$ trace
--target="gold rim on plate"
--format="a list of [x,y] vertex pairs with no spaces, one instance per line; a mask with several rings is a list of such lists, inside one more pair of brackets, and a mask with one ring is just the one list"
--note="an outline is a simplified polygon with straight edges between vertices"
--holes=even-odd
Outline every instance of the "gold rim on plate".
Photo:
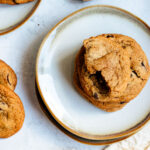
[[70,128],[58,119],[52,111],[50,107],[48,105],[44,97],[40,87],[38,73],[38,64],[40,55],[43,47],[45,43],[45,42],[50,35],[58,26],[59,25],[66,20],[76,14],[85,10],[95,7],[103,7],[115,9],[123,12],[138,20],[139,21],[150,31],[150,27],[142,20],[138,17],[131,13],[123,9],[117,7],[106,5],[94,5],[92,6],[86,7],[78,10],[69,15],[63,19],[52,28],[46,36],[43,41],[41,45],[37,54],[36,62],[36,66],[35,70],[36,74],[36,82],[38,90],[42,99],[48,110],[52,115],[55,120],[64,128],[75,135],[79,137],[86,138],[84,139],[97,140],[107,140],[119,138],[124,137],[126,137],[136,133],[137,132],[150,120],[150,111],[149,113],[142,121],[133,127],[125,131],[121,131],[123,132],[107,135],[99,135],[101,136],[95,135],[97,136],[87,134],[80,132],[78,132]]
[[91,140],[83,138],[80,137],[75,135],[67,130],[56,121],[48,110],[43,101],[41,97],[37,88],[36,81],[35,83],[35,89],[37,98],[41,108],[44,113],[53,124],[61,131],[66,135],[73,139],[74,140],[83,144],[92,145],[106,145],[115,143],[126,139],[130,137],[131,136],[132,136],[132,134],[128,136],[123,137],[114,139],[106,140]]
[[26,17],[20,22],[14,25],[9,27],[9,28],[1,30],[0,31],[0,36],[3,35],[4,35],[13,31],[17,29],[29,20],[30,17],[32,16],[39,6],[41,2],[41,0],[38,0],[35,5]]

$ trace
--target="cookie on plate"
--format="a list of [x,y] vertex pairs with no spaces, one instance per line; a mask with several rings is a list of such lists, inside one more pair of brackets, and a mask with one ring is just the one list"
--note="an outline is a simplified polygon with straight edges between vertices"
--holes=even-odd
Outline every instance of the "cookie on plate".
[[9,137],[13,135],[18,131],[19,131],[23,124],[25,116],[24,109],[23,105],[19,97],[10,89],[2,85],[0,85],[0,138],[5,138]]
[[76,57],[75,65],[74,80],[74,84],[79,93],[88,100],[92,103],[99,108],[104,110],[108,112],[111,112],[119,110],[124,107],[127,103],[124,101],[117,101],[117,98],[116,100],[115,98],[116,102],[109,102],[110,99],[107,96],[106,98],[106,92],[102,88],[104,95],[101,94],[101,98],[102,97],[106,99],[107,98],[107,102],[105,99],[105,102],[102,102],[98,100],[97,99],[98,96],[96,92],[94,96],[93,94],[92,96],[86,93],[82,87],[81,84],[82,81],[81,81],[79,76],[81,75],[80,72],[81,72],[80,70],[82,69],[82,65],[84,61],[83,62],[84,57],[84,53],[85,51],[83,46],[82,48],[79,52]]
[[99,37],[92,37],[84,41],[85,55],[84,53],[85,64],[87,68],[87,71],[91,74],[101,74],[101,75],[107,83],[108,87],[110,88],[109,95],[115,97],[116,97],[120,96],[122,92],[126,89],[128,82],[129,81],[131,72],[130,67],[130,57],[128,51],[124,50],[121,46],[114,42],[108,39],[101,36],[97,36]]
[[4,61],[0,60],[0,84],[1,84],[13,90],[15,89],[17,82],[17,78],[15,73],[10,66],[5,63]]
[[128,82],[128,85],[126,89],[123,94],[125,98],[126,97],[131,97],[132,99],[138,95],[144,87],[149,78],[150,74],[150,67],[146,55],[139,44],[132,38],[124,35],[118,34],[104,34],[100,36],[102,36],[108,39],[108,38],[121,46],[125,50],[130,54],[130,67],[131,71],[130,78],[130,82]]
[[74,79],[74,83],[79,92],[91,102],[98,107],[104,110],[109,111],[115,111],[120,109],[125,106],[128,102],[137,96],[141,91],[145,85],[149,77],[150,73],[150,69],[147,58],[139,44],[133,39],[129,37],[123,35],[113,34],[104,34],[99,36],[90,38],[84,41],[83,46],[77,56],[75,64],[76,65]]
[[74,84],[79,93],[84,97],[90,102],[94,105],[101,109],[106,111],[109,112],[113,112],[121,109],[128,103],[124,102],[103,102],[97,101],[93,98],[87,95],[82,88],[80,82],[79,77],[77,71],[77,69],[74,73]]
[[0,0],[0,3],[3,4],[15,5],[18,4],[27,3],[35,0]]
[[27,3],[35,0],[14,0],[16,4],[20,4]]

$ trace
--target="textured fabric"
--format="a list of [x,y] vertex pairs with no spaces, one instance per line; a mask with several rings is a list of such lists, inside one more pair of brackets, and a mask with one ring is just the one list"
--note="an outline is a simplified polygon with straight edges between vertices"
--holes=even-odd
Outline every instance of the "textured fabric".
[[104,149],[107,150],[150,150],[150,121],[142,130],[131,137],[127,139],[117,143],[115,143],[111,145]]

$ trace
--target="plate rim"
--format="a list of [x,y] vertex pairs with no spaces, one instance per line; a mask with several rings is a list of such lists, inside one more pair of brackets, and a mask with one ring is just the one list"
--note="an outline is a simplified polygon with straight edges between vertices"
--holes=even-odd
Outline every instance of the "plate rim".
[[135,135],[133,134],[131,134],[131,135],[119,138],[107,140],[91,140],[79,137],[72,133],[67,130],[56,121],[52,115],[48,110],[41,97],[39,93],[39,90],[38,90],[36,82],[35,81],[35,86],[36,94],[38,101],[39,104],[41,109],[49,120],[50,121],[62,132],[66,135],[73,139],[74,140],[83,144],[92,145],[105,145],[105,146],[109,144],[113,144],[114,143],[119,142],[128,138],[131,136]]
[[93,5],[91,6],[85,7],[78,10],[70,14],[56,24],[48,33],[43,40],[37,53],[35,69],[35,78],[38,90],[42,99],[48,110],[52,115],[55,120],[63,127],[70,132],[78,136],[86,139],[95,140],[108,140],[125,136],[130,136],[128,135],[134,134],[140,130],[144,125],[150,121],[150,111],[148,114],[145,118],[134,126],[124,131],[121,131],[121,132],[108,135],[91,135],[84,133],[76,131],[72,129],[66,125],[56,117],[47,103],[46,100],[43,95],[42,91],[40,87],[38,74],[38,70],[39,58],[44,45],[46,41],[50,35],[60,24],[76,14],[88,9],[96,7],[105,8],[103,7],[115,9],[125,13],[140,21],[150,32],[150,28],[148,24],[138,17],[132,13],[128,11],[118,7],[109,5]]
[[7,28],[6,27],[6,31],[5,28],[3,32],[3,29],[1,33],[0,31],[0,36],[7,34],[14,31],[20,27],[28,21],[35,12],[39,6],[42,0],[37,0],[36,4],[34,6],[30,12],[29,12],[25,18],[16,24]]

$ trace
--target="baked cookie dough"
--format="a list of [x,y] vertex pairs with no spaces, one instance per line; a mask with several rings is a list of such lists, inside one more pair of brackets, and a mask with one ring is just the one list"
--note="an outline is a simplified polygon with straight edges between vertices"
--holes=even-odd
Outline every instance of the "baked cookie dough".
[[35,0],[0,0],[1,5],[2,4],[6,4],[13,5],[27,3]]
[[15,73],[11,68],[11,67],[4,62],[5,61],[0,60],[0,84],[1,84],[11,89],[12,90],[14,90],[16,86],[17,82],[17,78]]
[[5,138],[9,137],[13,135],[18,131],[19,131],[23,124],[25,116],[24,109],[23,105],[20,99],[13,91],[6,87],[2,85],[0,85],[0,138]]
[[[74,83],[78,91],[87,99],[95,105],[100,108],[106,111],[116,111],[124,107],[128,102],[134,98],[140,93],[147,81],[149,77],[150,73],[150,69],[147,58],[139,44],[131,38],[123,35],[113,34],[104,34],[102,35],[85,40],[83,46],[77,55],[75,63]],[[134,53],[139,53],[135,56]]]

